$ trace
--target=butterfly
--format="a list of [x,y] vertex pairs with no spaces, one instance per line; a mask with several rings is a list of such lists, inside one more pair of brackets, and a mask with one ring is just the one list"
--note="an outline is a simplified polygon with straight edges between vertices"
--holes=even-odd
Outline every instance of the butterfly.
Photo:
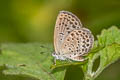
[[85,56],[90,51],[93,46],[94,42],[94,37],[89,29],[83,27],[83,24],[82,26],[81,22],[78,17],[73,14],[73,13],[66,11],[60,11],[57,17],[56,23],[54,31],[54,46],[55,52],[51,55],[56,59],[62,60],[66,60],[69,59],[67,60],[79,61],[83,61],[86,60],[82,57]]

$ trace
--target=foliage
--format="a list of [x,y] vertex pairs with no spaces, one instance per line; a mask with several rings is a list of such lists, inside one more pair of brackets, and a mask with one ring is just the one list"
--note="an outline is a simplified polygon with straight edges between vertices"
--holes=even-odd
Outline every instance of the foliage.
[[[99,36],[97,36],[97,40],[95,42],[94,47],[90,52],[88,56],[85,56],[86,60],[83,62],[77,62],[61,61],[57,61],[56,65],[53,64],[53,58],[51,55],[52,51],[53,53],[53,48],[52,44],[33,43],[14,43],[9,44],[7,43],[1,44],[0,63],[0,80],[30,80],[28,79],[37,80],[64,80],[62,79],[68,80],[70,76],[69,73],[71,69],[72,73],[74,70],[81,68],[84,74],[84,79],[87,80],[93,80],[108,66],[116,61],[120,58],[120,30],[116,27],[114,26],[110,28],[103,30]],[[100,61],[98,68],[95,71],[93,70],[94,62],[97,60],[95,59],[99,59]],[[71,75],[76,75],[77,80],[80,78],[81,79],[83,78],[81,77],[77,77],[81,75],[78,73],[74,73]],[[51,65],[51,70],[50,68]],[[72,78],[70,79],[72,80]]]
[[[107,30],[103,30],[101,34],[102,35],[97,36],[98,40],[95,42],[94,47],[91,51],[87,57],[88,58],[88,62],[87,62],[83,64],[81,63],[83,62],[72,63],[74,64],[69,63],[65,64],[61,64],[61,67],[60,65],[59,67],[60,63],[58,65],[54,65],[53,70],[57,68],[59,68],[66,67],[67,69],[66,65],[73,66],[77,64],[80,68],[81,67],[84,73],[84,79],[87,80],[93,80],[108,66],[112,63],[119,59],[120,57],[120,38],[119,33],[120,35],[120,30],[115,27],[113,27]],[[96,59],[99,59],[100,61],[99,65],[96,71],[93,71],[93,65]]]

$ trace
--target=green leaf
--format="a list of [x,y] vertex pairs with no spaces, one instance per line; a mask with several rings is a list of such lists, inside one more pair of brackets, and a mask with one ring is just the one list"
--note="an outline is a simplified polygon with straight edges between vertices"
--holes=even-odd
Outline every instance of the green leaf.
[[[120,59],[120,31],[117,27],[113,26],[111,28],[103,30],[99,36],[97,36],[98,40],[95,41],[93,49],[91,50],[85,58],[86,58],[88,59],[84,62],[68,62],[64,63],[60,62],[53,66],[52,66],[53,71],[56,70],[56,72],[60,70],[61,68],[62,70],[66,69],[71,66],[77,66],[81,67],[84,73],[84,79],[87,80],[94,80],[105,68],[119,59]],[[97,61],[95,60],[99,58],[100,60],[100,62],[98,67],[96,71],[93,71],[94,62]],[[72,75],[74,75],[73,73]]]
[[[85,80],[94,80],[105,68],[119,59],[120,59],[120,30],[114,26],[112,27],[111,28],[107,30],[103,30],[101,34],[101,35],[98,36],[98,46],[102,46],[100,47],[104,46],[104,47],[100,49],[96,54],[95,52],[94,55],[92,55],[94,53],[90,53],[92,56],[88,56],[89,58],[88,63],[82,66],[84,72],[85,78]],[[92,71],[93,69],[93,64],[97,58],[99,58],[100,56],[100,61],[99,66],[96,71]]]
[[[27,43],[25,44],[1,44],[1,47],[2,51],[0,55],[0,64],[2,68],[3,64],[6,68],[7,69],[3,69],[0,75],[2,74],[3,75],[10,75],[14,76],[19,75],[27,76],[28,78],[28,76],[32,78],[43,80],[62,80],[64,79],[64,75],[65,71],[62,71],[58,73],[52,74],[50,73],[51,71],[50,67],[53,63],[53,57],[51,56],[52,50],[52,45],[50,44],[31,43]],[[17,76],[15,80],[19,80],[19,76],[18,78]],[[3,80],[5,79],[9,79],[4,77],[3,79]],[[1,80],[2,80],[2,78],[0,78]],[[22,80],[24,80],[23,77]]]
[[[85,55],[86,60],[83,62],[64,61],[57,61],[56,65],[53,65],[53,58],[51,55],[52,51],[53,52],[52,48],[53,50],[52,44],[31,43],[17,44],[1,44],[0,52],[1,50],[0,57],[0,79],[3,80],[11,79],[14,80],[27,80],[31,79],[36,80],[40,79],[41,80],[61,80],[66,79],[65,80],[75,79],[71,76],[74,75],[76,75],[74,71],[72,70],[80,70],[79,68],[81,67],[83,71],[85,80],[94,80],[105,68],[119,59],[120,59],[120,30],[116,27],[114,26],[110,28],[103,30],[99,36],[97,36],[98,40],[95,41],[94,47],[89,53],[86,57]],[[98,67],[96,71],[93,71],[94,62],[99,58],[100,60],[100,62]],[[79,71],[77,75],[81,73]],[[78,77],[81,79],[83,78]],[[5,76],[7,75],[8,77]],[[51,70],[50,68],[51,66]],[[67,73],[66,71],[67,69]],[[76,79],[78,79],[77,77]],[[78,69],[75,69],[76,68]],[[53,73],[55,74],[52,74]],[[70,73],[72,74],[69,74]],[[65,78],[64,77],[65,75]],[[13,78],[14,77],[16,78]]]

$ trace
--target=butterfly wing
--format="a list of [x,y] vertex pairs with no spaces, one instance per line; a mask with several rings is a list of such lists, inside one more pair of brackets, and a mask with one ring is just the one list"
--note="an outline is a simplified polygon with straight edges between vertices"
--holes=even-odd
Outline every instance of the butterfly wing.
[[90,50],[92,47],[94,42],[94,38],[92,34],[88,29],[84,28],[80,28],[79,30],[73,30],[66,38],[63,43],[61,47],[61,52],[66,58],[71,59],[77,61],[81,61],[83,55],[87,54]]
[[59,54],[60,52],[61,45],[63,44],[64,40],[69,33],[76,29],[80,29],[82,26],[81,22],[80,21],[75,15],[70,12],[66,11],[60,11],[60,13],[58,15],[56,22],[54,33],[54,46],[56,54]]

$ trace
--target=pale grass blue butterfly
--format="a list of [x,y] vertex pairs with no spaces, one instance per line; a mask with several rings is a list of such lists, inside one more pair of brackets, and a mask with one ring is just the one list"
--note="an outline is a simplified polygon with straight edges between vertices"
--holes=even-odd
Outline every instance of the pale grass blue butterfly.
[[54,44],[55,52],[51,55],[57,59],[61,60],[65,60],[69,59],[68,60],[79,61],[83,61],[86,60],[82,57],[84,56],[90,51],[93,46],[94,42],[94,37],[89,29],[83,27],[78,17],[73,14],[73,13],[66,11],[60,11],[57,17],[54,33]]

